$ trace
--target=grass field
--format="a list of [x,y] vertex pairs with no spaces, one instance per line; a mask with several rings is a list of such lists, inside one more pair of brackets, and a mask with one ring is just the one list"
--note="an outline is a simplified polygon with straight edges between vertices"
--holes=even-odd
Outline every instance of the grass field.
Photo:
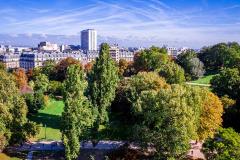
[[[33,139],[37,140],[41,140],[43,139],[52,140],[59,140],[61,139],[60,126],[61,113],[63,112],[64,105],[63,101],[58,101],[51,99],[49,102],[49,103],[44,109],[39,111],[36,115],[31,116],[30,119],[31,120],[41,125],[40,133]],[[45,135],[45,130],[46,132],[46,138]],[[46,124],[46,128],[45,126]]]
[[209,76],[205,76],[197,80],[193,81],[191,81],[191,83],[204,84],[210,84],[210,82],[213,77],[214,76],[216,75],[207,75]]

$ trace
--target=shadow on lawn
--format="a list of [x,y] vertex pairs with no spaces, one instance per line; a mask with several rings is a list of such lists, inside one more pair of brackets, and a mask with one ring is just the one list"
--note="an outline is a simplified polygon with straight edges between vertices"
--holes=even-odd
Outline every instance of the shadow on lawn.
[[42,124],[43,126],[47,125],[45,126],[55,129],[60,129],[61,124],[60,120],[61,122],[61,116],[56,115],[52,115],[43,113],[37,113],[39,114],[29,116],[29,118],[30,120],[39,124]]

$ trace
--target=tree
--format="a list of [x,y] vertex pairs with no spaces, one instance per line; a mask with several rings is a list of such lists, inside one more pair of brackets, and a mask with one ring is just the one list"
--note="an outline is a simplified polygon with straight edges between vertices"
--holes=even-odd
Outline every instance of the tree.
[[186,78],[189,80],[192,80],[197,79],[203,76],[205,72],[204,68],[204,64],[201,62],[197,56],[196,52],[193,50],[187,50],[187,51],[182,53],[177,56],[177,58],[176,62],[184,69]]
[[146,49],[136,54],[134,58],[134,62],[133,66],[134,66],[136,72],[143,71],[153,71],[158,68],[163,64],[165,64],[169,61],[169,57],[168,57],[166,49],[162,48],[154,47],[154,46],[149,49]]
[[157,151],[156,155],[158,159],[167,159],[174,158],[179,159],[183,158],[190,147],[189,143],[191,139],[196,138],[197,136],[197,130],[200,112],[200,109],[193,105],[195,102],[200,103],[200,97],[193,92],[187,88],[177,85],[167,89],[163,89],[159,91],[143,91],[134,105],[134,112],[137,117],[136,122],[137,123],[134,128],[134,132],[139,140],[145,144],[153,144]]
[[[0,145],[1,149],[5,147],[7,144],[11,144],[20,143],[24,141],[28,138],[37,134],[37,130],[33,130],[36,129],[36,124],[27,121],[27,117],[26,116],[27,112],[27,108],[26,104],[24,100],[21,96],[14,80],[14,77],[10,74],[4,71],[5,70],[0,70],[0,124]],[[28,126],[26,125],[33,126],[27,131],[25,130],[25,126]]]
[[72,66],[68,67],[66,80],[64,82],[64,98],[65,104],[64,111],[62,114],[62,129],[61,129],[63,136],[63,140],[65,147],[66,159],[71,160],[73,159],[77,159],[78,156],[80,151],[80,141],[84,136],[86,139],[86,134],[88,130],[92,125],[94,120],[93,111],[93,110],[87,99],[84,95],[85,89],[87,85],[82,69],[77,65],[70,65]]
[[49,84],[48,89],[48,93],[53,95],[58,96],[62,95],[62,83],[58,81],[50,81]]
[[6,72],[6,65],[4,63],[0,62],[0,68],[1,70],[5,70]]
[[213,77],[210,83],[213,91],[214,92],[218,95],[221,96],[227,95],[231,98],[235,99],[239,99],[240,91],[240,73],[239,69],[235,68],[231,69],[230,68],[226,68],[221,71],[220,74]]
[[87,74],[88,73],[92,70],[94,63],[95,62],[89,62],[85,65],[84,66],[84,70]]
[[198,130],[198,136],[199,140],[204,140],[209,137],[213,137],[217,129],[221,126],[222,122],[223,107],[221,102],[219,98],[217,96],[210,92],[206,90],[205,91],[203,90],[204,91],[202,95],[202,102],[203,102],[201,110],[202,110],[200,117],[200,124]]
[[[46,103],[45,98],[45,93],[48,91],[49,83],[48,77],[44,74],[39,73],[39,75],[35,77],[34,86],[34,92],[33,96],[28,97],[24,96],[26,97],[26,102],[30,105],[28,105],[30,113],[36,113],[37,111],[45,106],[46,106],[47,101]],[[35,99],[32,102],[32,98],[33,98]],[[31,103],[33,102],[33,104]]]
[[229,44],[224,43],[220,43],[210,47],[206,47],[202,49],[198,56],[200,59],[204,64],[208,72],[217,72],[221,70],[222,68],[227,67],[231,67],[235,66],[238,61],[239,63],[240,54],[239,50],[240,46],[236,43],[227,43]]
[[48,90],[49,81],[47,76],[43,74],[40,73],[36,78],[36,80],[34,82],[34,91],[40,91],[44,93],[45,92]]
[[14,69],[13,74],[15,77],[18,88],[20,88],[20,89],[25,86],[27,85],[28,79],[24,69],[23,68],[19,68],[15,70]]
[[48,78],[52,80],[53,79],[54,79],[55,74],[54,76],[55,68],[56,64],[55,61],[51,60],[48,60],[43,63],[43,67],[41,69],[41,73],[46,75]]
[[184,70],[178,65],[173,62],[168,62],[170,63],[167,63],[163,65],[158,69],[159,73],[159,75],[165,78],[167,82],[168,83],[172,84],[176,84],[185,82]]
[[145,91],[152,90],[158,91],[165,88],[168,88],[169,86],[166,82],[164,78],[160,77],[156,72],[139,72],[138,74],[131,77],[131,79],[129,79],[129,81],[127,89],[128,91],[125,92],[129,93],[128,97],[132,103],[136,101],[139,97],[141,93],[141,92]]
[[125,71],[128,67],[129,64],[128,61],[124,60],[125,59],[120,59],[118,65],[119,69],[118,73],[120,74],[118,75],[123,77]]
[[88,79],[89,84],[88,87],[88,95],[94,107],[98,108],[98,116],[95,126],[96,124],[96,129],[98,129],[100,124],[102,124],[106,122],[108,122],[108,113],[107,111],[115,97],[115,91],[117,87],[119,79],[118,75],[118,71],[115,63],[111,58],[109,52],[109,45],[105,43],[104,42],[101,46],[99,58],[97,58],[92,70],[89,74]]
[[240,134],[236,132],[231,128],[225,128],[227,129],[222,128],[216,133],[214,138],[210,138],[206,140],[203,146],[203,150],[208,159],[215,160],[228,160],[226,159],[233,160],[239,160],[240,158]]
[[73,58],[69,57],[65,59],[64,59],[57,64],[55,68],[55,80],[60,81],[61,81],[61,82],[65,80],[66,76],[67,68],[70,66],[75,64],[80,66],[82,67],[81,63],[79,63],[81,62]]

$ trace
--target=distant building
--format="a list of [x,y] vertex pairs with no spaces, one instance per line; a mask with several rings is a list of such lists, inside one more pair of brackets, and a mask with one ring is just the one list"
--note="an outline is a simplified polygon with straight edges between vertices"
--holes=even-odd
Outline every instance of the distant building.
[[118,46],[114,45],[115,46],[111,46],[109,50],[109,51],[111,58],[117,62],[119,62],[119,52],[120,50]]
[[39,67],[43,66],[44,62],[48,60],[52,60],[56,62],[57,63],[66,58],[71,57],[77,60],[81,61],[82,59],[82,55],[80,52],[72,53],[53,52],[52,53],[44,52],[37,53],[39,52],[33,53],[35,52],[31,52],[29,53],[25,53],[21,54],[20,59],[20,67],[25,69],[28,70],[32,68]]
[[38,50],[41,51],[58,51],[58,45],[53,43],[47,42],[40,42],[38,46]]
[[96,51],[97,49],[97,31],[93,29],[89,29],[81,31],[81,49],[84,50],[93,51],[91,50]]
[[122,59],[123,59],[130,62],[133,61],[134,61],[134,56],[136,52],[131,51],[124,49],[120,49],[119,54],[119,60]]
[[177,57],[178,53],[178,49],[174,47],[165,47],[167,51],[168,55],[169,55],[173,57]]
[[5,53],[6,54],[1,54],[0,56],[0,60],[4,65],[5,63],[6,68],[9,69],[19,68],[19,62],[20,56],[19,54]]

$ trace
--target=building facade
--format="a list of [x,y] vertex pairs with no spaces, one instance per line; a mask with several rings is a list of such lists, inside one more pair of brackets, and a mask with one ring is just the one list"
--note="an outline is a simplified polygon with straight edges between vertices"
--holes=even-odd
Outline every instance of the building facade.
[[97,31],[93,29],[89,29],[81,31],[81,49],[83,50],[92,51],[96,51],[97,49]]
[[1,54],[0,57],[0,61],[5,65],[7,69],[11,69],[18,68],[21,66],[19,65],[20,55],[18,54],[14,54],[4,53],[6,54]]
[[40,42],[38,45],[39,52],[40,51],[57,51],[58,49],[58,45],[53,43],[47,42]]

